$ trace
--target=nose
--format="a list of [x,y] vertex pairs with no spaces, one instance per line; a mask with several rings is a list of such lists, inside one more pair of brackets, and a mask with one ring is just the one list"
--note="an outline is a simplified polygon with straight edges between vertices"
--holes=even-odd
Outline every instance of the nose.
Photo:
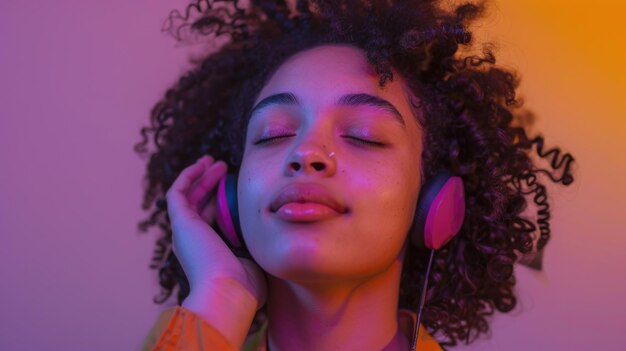
[[299,144],[295,147],[289,156],[286,163],[285,172],[287,176],[294,176],[298,174],[303,174],[327,177],[335,173],[336,169],[336,163],[334,153],[326,147],[312,141]]

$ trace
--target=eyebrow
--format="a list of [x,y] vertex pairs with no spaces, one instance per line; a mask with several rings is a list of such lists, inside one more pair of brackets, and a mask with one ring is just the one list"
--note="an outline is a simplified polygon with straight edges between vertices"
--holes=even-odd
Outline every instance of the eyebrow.
[[[388,101],[376,96],[364,93],[358,93],[356,94],[347,94],[340,97],[335,103],[335,105],[342,106],[368,106],[382,109],[388,112],[391,117],[405,127],[404,119],[395,106]],[[298,99],[294,94],[288,92],[271,95],[263,99],[251,109],[249,114],[250,118],[256,114],[261,110],[272,105],[302,105]]]

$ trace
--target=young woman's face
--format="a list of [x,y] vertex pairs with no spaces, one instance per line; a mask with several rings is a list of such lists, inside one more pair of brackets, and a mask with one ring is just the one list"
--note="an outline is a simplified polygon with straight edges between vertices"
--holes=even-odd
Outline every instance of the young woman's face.
[[[378,77],[368,65],[363,51],[349,45],[324,45],[298,53],[286,61],[273,75],[256,99],[247,132],[245,148],[238,183],[238,196],[241,226],[248,249],[259,265],[270,274],[291,281],[314,282],[366,278],[383,271],[398,259],[414,214],[420,182],[421,131],[410,107],[408,92],[398,74],[381,89],[378,85]],[[278,210],[275,206],[281,194],[292,194]],[[361,139],[383,145],[363,143]]]

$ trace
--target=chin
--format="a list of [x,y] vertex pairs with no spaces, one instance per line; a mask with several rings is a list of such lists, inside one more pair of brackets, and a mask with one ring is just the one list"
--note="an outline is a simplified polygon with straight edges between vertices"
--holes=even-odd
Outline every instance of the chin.
[[304,243],[301,241],[292,245],[287,245],[283,244],[278,250],[267,251],[259,259],[258,264],[268,273],[280,279],[297,282],[309,282],[335,279],[340,275],[337,268],[341,267],[345,270],[345,263],[337,261],[337,257],[329,254],[328,250],[325,250],[314,243]]
[[314,245],[304,245],[300,242],[296,245],[285,247],[279,252],[274,252],[259,263],[264,270],[273,276],[282,280],[303,284],[329,283],[363,279],[373,276],[389,267],[389,264],[373,261],[371,256],[365,257],[361,255],[361,260],[351,258],[346,252],[330,254],[328,250],[324,250]]

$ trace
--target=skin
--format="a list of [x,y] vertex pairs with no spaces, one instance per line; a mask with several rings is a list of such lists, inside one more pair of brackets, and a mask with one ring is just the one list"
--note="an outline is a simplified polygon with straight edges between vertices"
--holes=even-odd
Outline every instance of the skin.
[[[397,309],[399,285],[406,235],[412,221],[420,185],[422,133],[410,104],[411,95],[399,74],[382,89],[378,86],[378,77],[368,64],[364,52],[350,45],[323,45],[297,53],[278,68],[257,97],[255,104],[274,94],[290,93],[297,97],[299,104],[274,104],[259,110],[251,117],[246,136],[246,143],[238,183],[238,195],[241,224],[246,244],[256,262],[267,274],[267,294],[270,349],[275,350],[353,350],[362,349],[407,350],[410,340],[399,331]],[[291,183],[315,183],[323,186],[349,209],[347,213],[316,222],[304,223],[286,222],[270,211],[270,204],[284,186]],[[386,100],[396,108],[405,126],[395,120],[387,110],[370,106],[337,106],[339,96],[364,93]],[[383,147],[359,143],[353,137],[383,143]],[[270,143],[254,144],[262,138],[283,135]]]

